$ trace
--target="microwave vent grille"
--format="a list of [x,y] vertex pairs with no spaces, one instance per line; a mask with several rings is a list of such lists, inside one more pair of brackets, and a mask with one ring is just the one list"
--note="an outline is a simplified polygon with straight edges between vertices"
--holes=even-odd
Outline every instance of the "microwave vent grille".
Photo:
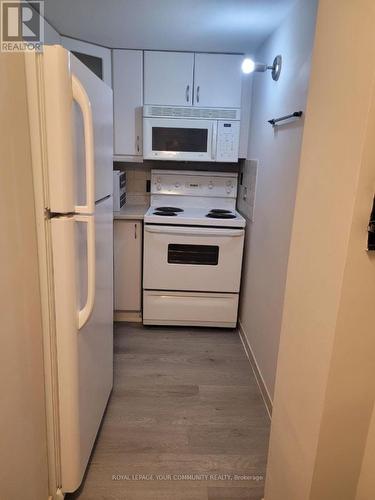
[[239,120],[239,110],[235,109],[202,108],[186,107],[155,106],[148,106],[145,110],[145,116],[158,117],[184,118],[203,119],[210,119]]

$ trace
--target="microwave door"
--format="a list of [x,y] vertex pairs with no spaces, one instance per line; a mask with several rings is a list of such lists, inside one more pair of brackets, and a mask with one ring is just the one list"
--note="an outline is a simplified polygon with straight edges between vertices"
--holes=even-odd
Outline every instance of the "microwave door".
[[144,121],[144,154],[147,159],[171,160],[192,161],[212,161],[212,150],[213,130],[214,122],[210,120],[187,120],[155,118],[146,118]]

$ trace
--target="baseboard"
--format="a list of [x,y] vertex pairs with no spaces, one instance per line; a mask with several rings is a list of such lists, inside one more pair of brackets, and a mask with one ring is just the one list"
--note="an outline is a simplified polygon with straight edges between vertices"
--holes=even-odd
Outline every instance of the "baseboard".
[[114,321],[119,322],[137,322],[141,323],[142,321],[142,313],[139,311],[114,311]]
[[239,320],[239,325],[238,332],[247,357],[249,361],[261,393],[267,412],[270,418],[272,414],[272,406],[273,408],[272,400],[266,386],[260,370],[253,352],[246,335],[245,335],[243,327]]

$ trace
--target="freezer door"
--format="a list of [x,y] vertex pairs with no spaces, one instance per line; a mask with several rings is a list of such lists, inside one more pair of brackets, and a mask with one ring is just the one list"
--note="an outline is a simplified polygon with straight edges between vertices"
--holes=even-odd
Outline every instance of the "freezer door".
[[94,202],[112,194],[113,121],[112,90],[69,52],[60,46],[50,46],[45,48],[40,60],[42,64],[42,78],[40,84],[40,92],[45,119],[44,129],[47,149],[47,168],[46,177],[47,181],[46,206],[54,213],[94,213]]
[[45,205],[54,213],[70,213],[75,211],[75,178],[73,156],[72,112],[73,94],[71,76],[69,70],[69,53],[60,46],[45,46],[43,54],[39,59],[41,66],[41,79],[39,83],[39,91],[41,102],[41,107],[44,111],[44,131],[46,142],[46,169],[45,173],[46,183],[46,196]]
[[[60,433],[60,451],[62,486],[64,493],[76,490],[81,483],[109,396],[113,383],[113,336],[112,319],[113,309],[112,284],[112,198],[109,197],[96,206],[95,216],[76,216],[55,218],[51,220],[55,305],[58,375]],[[82,320],[82,312],[91,301],[90,294],[93,298],[91,314]],[[94,252],[90,247],[93,226],[95,229]],[[90,261],[93,255],[95,259],[93,267]]]
[[[94,135],[95,190],[95,200],[100,200],[113,192],[113,178],[112,174],[113,168],[113,104],[112,89],[109,87],[71,53],[70,56],[70,66],[72,75],[76,77],[83,86],[88,96],[91,105]],[[83,122],[81,110],[77,103],[73,101],[74,152],[74,160],[76,165],[77,179],[76,185],[78,189],[77,194],[79,204],[84,204],[85,169],[83,168],[84,162],[84,137]]]

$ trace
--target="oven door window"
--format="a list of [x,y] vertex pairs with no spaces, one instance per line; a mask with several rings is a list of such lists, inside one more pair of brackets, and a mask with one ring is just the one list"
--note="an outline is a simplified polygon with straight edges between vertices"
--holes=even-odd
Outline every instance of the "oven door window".
[[212,245],[200,245],[178,244],[168,244],[168,263],[173,264],[178,264],[187,265],[191,264],[198,265],[205,265],[216,266],[218,265],[219,251],[219,246]]
[[152,127],[152,151],[159,151],[182,152],[208,152],[208,128],[185,128],[163,127]]

